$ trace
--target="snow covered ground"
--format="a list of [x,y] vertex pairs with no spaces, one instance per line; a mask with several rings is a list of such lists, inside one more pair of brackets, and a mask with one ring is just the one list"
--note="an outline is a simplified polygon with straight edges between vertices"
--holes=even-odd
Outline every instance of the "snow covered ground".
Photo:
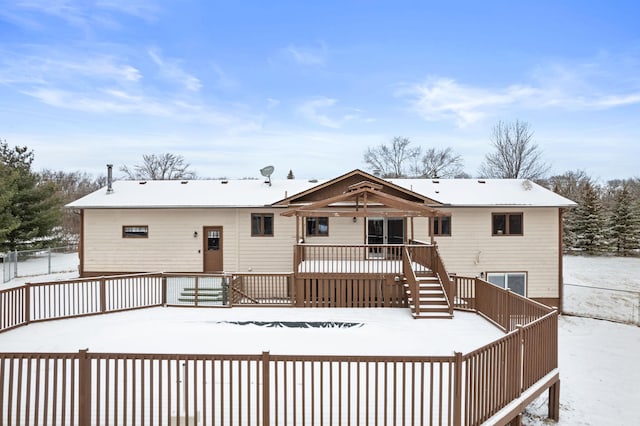
[[[124,313],[35,324],[0,334],[0,348],[4,351],[74,351],[87,346],[91,351],[253,353],[269,350],[273,353],[308,353],[399,354],[449,354],[454,350],[465,352],[478,340],[497,338],[494,329],[477,322],[473,316],[458,311],[454,320],[441,320],[437,328],[432,321],[415,321],[402,309],[302,309],[275,309],[227,308],[209,309],[154,308]],[[561,380],[561,426],[637,424],[640,414],[640,367],[637,362],[640,351],[640,327],[632,324],[639,322],[640,288],[640,259],[566,256],[565,263],[564,309],[581,317],[563,315],[559,322],[559,361]],[[255,319],[281,321],[321,321],[354,322],[364,325],[348,328],[296,329],[266,328],[254,325],[239,325],[217,322],[224,321],[243,321]],[[532,426],[546,425],[547,394],[543,394],[529,408],[522,423]],[[1,286],[0,289],[31,282],[70,278],[73,273],[15,279]],[[607,318],[618,322],[607,321],[584,317]],[[68,261],[77,265],[77,256]]]

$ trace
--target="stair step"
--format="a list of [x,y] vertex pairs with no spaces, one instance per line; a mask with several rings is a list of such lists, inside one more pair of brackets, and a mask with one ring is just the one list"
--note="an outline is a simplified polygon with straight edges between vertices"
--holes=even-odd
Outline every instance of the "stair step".
[[[197,301],[200,302],[221,302],[224,300],[220,297],[198,297]],[[178,301],[183,302],[194,302],[197,300],[194,298],[184,297],[180,297],[179,296]]]
[[432,319],[452,319],[453,315],[449,314],[437,313],[425,313],[421,312],[419,315],[413,314],[414,319],[423,319],[427,318]]

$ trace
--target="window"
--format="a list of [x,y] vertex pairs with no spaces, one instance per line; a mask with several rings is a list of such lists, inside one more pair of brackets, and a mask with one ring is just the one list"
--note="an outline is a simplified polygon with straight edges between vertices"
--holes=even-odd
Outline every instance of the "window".
[[508,272],[506,273],[487,273],[487,281],[499,287],[503,288],[507,288],[516,293],[523,296],[526,296],[526,273],[522,272]]
[[494,213],[492,216],[492,235],[523,235],[523,213]]
[[123,226],[122,230],[122,234],[123,238],[148,238],[148,226]]
[[328,217],[306,217],[306,234],[309,236],[328,236],[329,222]]
[[434,229],[434,235],[436,236],[440,235],[441,236],[451,236],[451,216],[444,216],[440,217],[433,217]]
[[251,236],[273,236],[273,214],[259,213],[255,213],[251,215]]

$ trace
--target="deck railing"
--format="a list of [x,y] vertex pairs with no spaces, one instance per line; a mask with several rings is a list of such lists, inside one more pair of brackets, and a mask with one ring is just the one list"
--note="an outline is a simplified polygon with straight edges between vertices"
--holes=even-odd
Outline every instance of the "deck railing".
[[485,317],[506,332],[514,331],[517,326],[533,322],[547,315],[553,309],[535,301],[519,295],[507,289],[503,289],[479,278],[472,278],[457,276],[453,276],[452,279],[457,289],[454,307],[458,309],[476,311]]
[[[184,417],[197,417],[205,423],[279,424],[382,423],[476,425],[493,420],[526,390],[549,391],[549,411],[552,418],[558,417],[557,332],[557,311],[494,286],[482,280],[453,277],[458,289],[457,305],[481,314],[506,332],[504,337],[470,353],[441,357],[325,356],[279,355],[198,355],[94,354],[84,350],[73,354],[0,353],[0,424],[110,424],[190,424]],[[33,322],[98,314],[165,304],[167,298],[166,281],[176,276],[151,274],[44,283],[0,291],[0,332]],[[505,420],[519,413],[517,407],[501,416]],[[265,278],[259,275],[250,277],[258,283]]]
[[319,273],[330,274],[402,274],[402,267],[403,245],[385,244],[355,245],[339,245],[309,244],[303,243],[294,246],[294,272],[315,274]]

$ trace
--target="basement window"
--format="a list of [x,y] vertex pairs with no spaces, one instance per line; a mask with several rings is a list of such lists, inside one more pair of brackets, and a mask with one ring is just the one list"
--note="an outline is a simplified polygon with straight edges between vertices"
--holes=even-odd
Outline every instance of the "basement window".
[[306,236],[328,236],[329,224],[329,217],[306,217]]
[[122,231],[122,238],[148,238],[148,226],[123,226]]
[[251,236],[273,236],[274,232],[273,228],[274,218],[273,214],[261,213],[252,213],[251,216]]
[[513,292],[525,297],[526,297],[526,288],[527,274],[524,272],[513,272],[497,273],[491,272],[487,274],[487,281],[492,284],[505,289],[509,289]]

